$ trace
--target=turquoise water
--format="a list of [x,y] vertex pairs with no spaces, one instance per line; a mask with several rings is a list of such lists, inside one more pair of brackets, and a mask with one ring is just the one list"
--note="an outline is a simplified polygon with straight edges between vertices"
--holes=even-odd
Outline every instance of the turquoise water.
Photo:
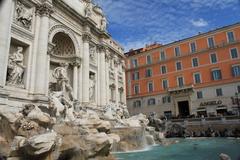
[[151,147],[149,150],[138,152],[119,153],[115,154],[119,160],[219,160],[219,154],[221,153],[225,153],[231,156],[232,160],[240,160],[240,139],[236,139],[216,138],[207,138],[205,139],[181,139],[180,138],[179,143],[170,145],[168,146],[159,146],[161,145]]

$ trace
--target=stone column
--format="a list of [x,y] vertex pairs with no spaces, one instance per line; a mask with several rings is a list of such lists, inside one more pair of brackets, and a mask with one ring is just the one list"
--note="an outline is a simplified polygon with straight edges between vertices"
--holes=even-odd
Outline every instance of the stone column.
[[76,62],[74,62],[73,65],[73,91],[74,99],[77,99],[78,89],[78,81],[79,83],[78,76],[79,78],[78,73],[78,68],[80,67],[80,63]]
[[115,80],[115,84],[116,88],[115,91],[115,95],[116,105],[120,104],[119,103],[119,92],[118,87],[119,89],[118,80],[118,68],[119,64],[118,66],[118,60],[116,56],[114,58],[114,68]]
[[48,47],[48,38],[49,22],[49,18],[51,11],[52,13],[51,6],[48,4],[43,4],[37,8],[38,10],[38,14],[41,16],[40,25],[38,44],[38,48],[36,66],[36,75],[35,90],[35,94],[44,95],[47,93],[46,88],[46,87],[48,80],[47,70],[50,69],[46,66],[48,66],[48,59],[47,55]]
[[0,33],[0,87],[4,87],[6,82],[7,68],[9,54],[11,35],[11,28],[13,13],[13,7],[14,3],[13,0],[3,0],[5,1],[1,2],[0,11]]
[[36,59],[38,52],[38,43],[40,32],[39,33],[40,28],[40,24],[41,18],[37,11],[36,13],[35,20],[35,33],[34,40],[32,56],[31,63],[31,74],[29,91],[33,94],[35,89],[35,85],[36,79],[35,81],[36,76],[37,72],[36,74],[36,65],[37,57]]
[[109,52],[107,49],[105,57],[106,62],[105,63],[106,77],[106,104],[108,104],[110,99],[109,86],[110,85],[109,80]]
[[83,70],[82,86],[83,90],[82,101],[84,103],[88,103],[89,101],[89,42],[91,39],[91,38],[90,34],[86,33],[87,34],[84,34],[82,38],[83,38],[83,68],[82,72]]
[[99,46],[100,50],[100,105],[102,106],[106,105],[106,79],[105,64],[105,54],[106,50],[105,46],[101,45]]

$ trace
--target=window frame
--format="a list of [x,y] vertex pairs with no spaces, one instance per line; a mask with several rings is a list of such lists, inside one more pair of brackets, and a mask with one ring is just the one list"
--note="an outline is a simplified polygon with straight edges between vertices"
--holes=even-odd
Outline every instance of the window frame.
[[[160,68],[161,74],[167,74],[167,66],[165,65],[161,65]],[[165,73],[161,72],[163,71],[162,68],[165,67]]]
[[[166,54],[164,50],[161,50],[160,53],[160,61],[162,61],[166,60]],[[162,59],[162,52],[164,56],[164,59]]]
[[[151,82],[147,82],[148,93],[149,92],[150,93],[154,92],[154,85],[153,81],[149,81]],[[152,84],[152,90],[150,92],[150,88],[149,85]]]
[[[130,61],[132,61],[132,66],[133,68],[137,68],[138,66],[138,59],[136,58],[134,58]],[[136,65],[135,63],[136,61]]]
[[[147,101],[148,106],[151,106],[156,105],[156,99],[154,98],[149,98]],[[150,102],[154,102],[155,103],[150,103]]]
[[[197,94],[197,99],[203,99],[203,91],[197,91],[196,96]],[[201,94],[200,95],[202,96],[199,96],[199,94],[200,92]]]
[[[201,74],[200,72],[195,72],[197,73],[193,73],[194,84],[201,84],[202,83],[202,79]],[[196,81],[196,77],[194,76],[199,75],[199,80],[201,81],[197,82]]]
[[[181,55],[181,51],[180,46],[178,46],[174,47],[175,58],[176,57],[180,57]],[[178,48],[179,53],[175,52],[178,51],[176,49]],[[179,55],[178,56],[178,54],[179,54]]]
[[[152,77],[153,73],[152,72],[152,68],[146,68],[145,73],[145,77],[147,78]],[[149,73],[151,74],[149,75],[148,76],[148,71],[151,71]]]
[[[238,59],[239,57],[238,52],[238,48],[236,47],[232,47],[234,48],[230,48],[230,55],[231,59]],[[235,49],[236,49],[236,53],[237,57],[232,57],[232,50]]]
[[[219,97],[223,96],[223,89],[221,88],[216,88],[216,96]],[[218,92],[219,91],[221,92]],[[220,94],[219,95],[219,93],[220,93]]]
[[[197,52],[197,45],[196,41],[193,41],[189,43],[190,50],[190,54],[191,52],[192,54]],[[195,47],[195,51],[192,50],[192,45],[193,43]]]
[[[185,83],[184,78],[183,76],[177,76],[177,83],[178,87],[184,87]],[[182,78],[182,82],[183,82],[182,86],[179,85],[179,78]]]
[[[236,41],[235,36],[235,35],[234,31],[227,31],[226,33],[227,37],[227,41],[228,43],[232,43]],[[233,41],[230,41],[228,34],[229,33],[233,33]]]
[[[218,63],[218,58],[216,53],[210,53],[209,55],[211,64],[215,64]],[[216,59],[216,62],[212,62],[212,56],[210,55],[215,55]]]
[[[149,53],[146,57],[146,64],[148,65],[152,64],[152,57]],[[148,57],[150,57],[150,62],[147,60],[149,60]]]
[[[199,66],[199,61],[198,57],[193,57],[192,60],[192,67],[194,67],[194,68]],[[197,65],[195,67],[194,64],[194,59],[197,59]]]
[[[176,69],[176,71],[181,71],[183,69],[182,64],[182,62],[180,61],[176,61],[175,65]],[[178,64],[177,66],[178,62],[180,65],[180,69],[178,69]]]
[[[209,37],[207,38],[208,48],[215,48],[215,41],[214,36]],[[210,46],[209,41],[210,38],[214,39],[213,40],[213,46]]]
[[[215,68],[211,70],[212,81],[213,80],[215,81],[222,80],[223,76],[222,78],[222,73],[220,68]],[[220,71],[220,79],[214,79],[213,72],[216,71],[218,71],[216,70]]]
[[239,67],[240,69],[240,64],[234,64],[234,66],[233,64],[231,68],[232,72],[232,76],[235,77],[239,77],[240,75],[240,73],[237,75],[234,74],[233,69],[235,67]]
[[[140,94],[140,85],[138,84],[134,84],[134,94],[136,95]],[[136,93],[136,86],[138,86],[138,93]]]
[[[162,88],[165,90],[169,88],[168,79],[162,79]],[[167,86],[165,89],[164,84],[163,82],[166,81],[167,83],[166,82]]]

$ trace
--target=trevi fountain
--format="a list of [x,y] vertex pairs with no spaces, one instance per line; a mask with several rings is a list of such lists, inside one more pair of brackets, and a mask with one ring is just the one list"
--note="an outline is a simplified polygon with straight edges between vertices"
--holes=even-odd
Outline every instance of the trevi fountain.
[[[145,115],[141,114],[130,117],[126,106],[125,73],[125,62],[122,47],[115,41],[111,37],[107,31],[108,22],[101,8],[90,0],[6,0],[1,2],[0,33],[0,159],[15,160],[57,160],[114,159],[118,157],[133,159],[131,155],[120,155],[113,152],[124,152],[136,150],[141,150],[160,142],[165,143],[164,136],[161,129],[156,130],[154,126],[148,127],[149,121]],[[163,123],[156,118],[157,125],[164,129]],[[144,154],[140,151],[138,159],[144,159]],[[161,148],[158,153],[169,153]],[[157,158],[158,154],[145,152]]]

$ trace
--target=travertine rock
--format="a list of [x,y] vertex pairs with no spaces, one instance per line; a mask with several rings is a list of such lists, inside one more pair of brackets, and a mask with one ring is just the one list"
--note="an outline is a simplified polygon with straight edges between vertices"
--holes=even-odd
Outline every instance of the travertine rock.
[[23,117],[23,115],[19,112],[20,110],[19,108],[7,106],[5,105],[0,105],[0,116],[1,116],[7,120],[8,122],[13,123],[17,121],[19,119]]
[[50,124],[51,122],[51,118],[49,114],[42,112],[36,105],[35,108],[32,110],[30,112],[27,116],[27,118],[30,118],[28,119],[38,122],[36,123],[45,124]]
[[40,134],[42,135],[37,135],[32,137],[27,140],[26,141],[23,147],[24,147],[24,150],[30,155],[40,155],[48,152],[53,148],[54,148],[57,142],[57,133],[53,132],[49,132],[51,133]]
[[227,154],[221,153],[219,156],[220,160],[231,160],[231,159]]

